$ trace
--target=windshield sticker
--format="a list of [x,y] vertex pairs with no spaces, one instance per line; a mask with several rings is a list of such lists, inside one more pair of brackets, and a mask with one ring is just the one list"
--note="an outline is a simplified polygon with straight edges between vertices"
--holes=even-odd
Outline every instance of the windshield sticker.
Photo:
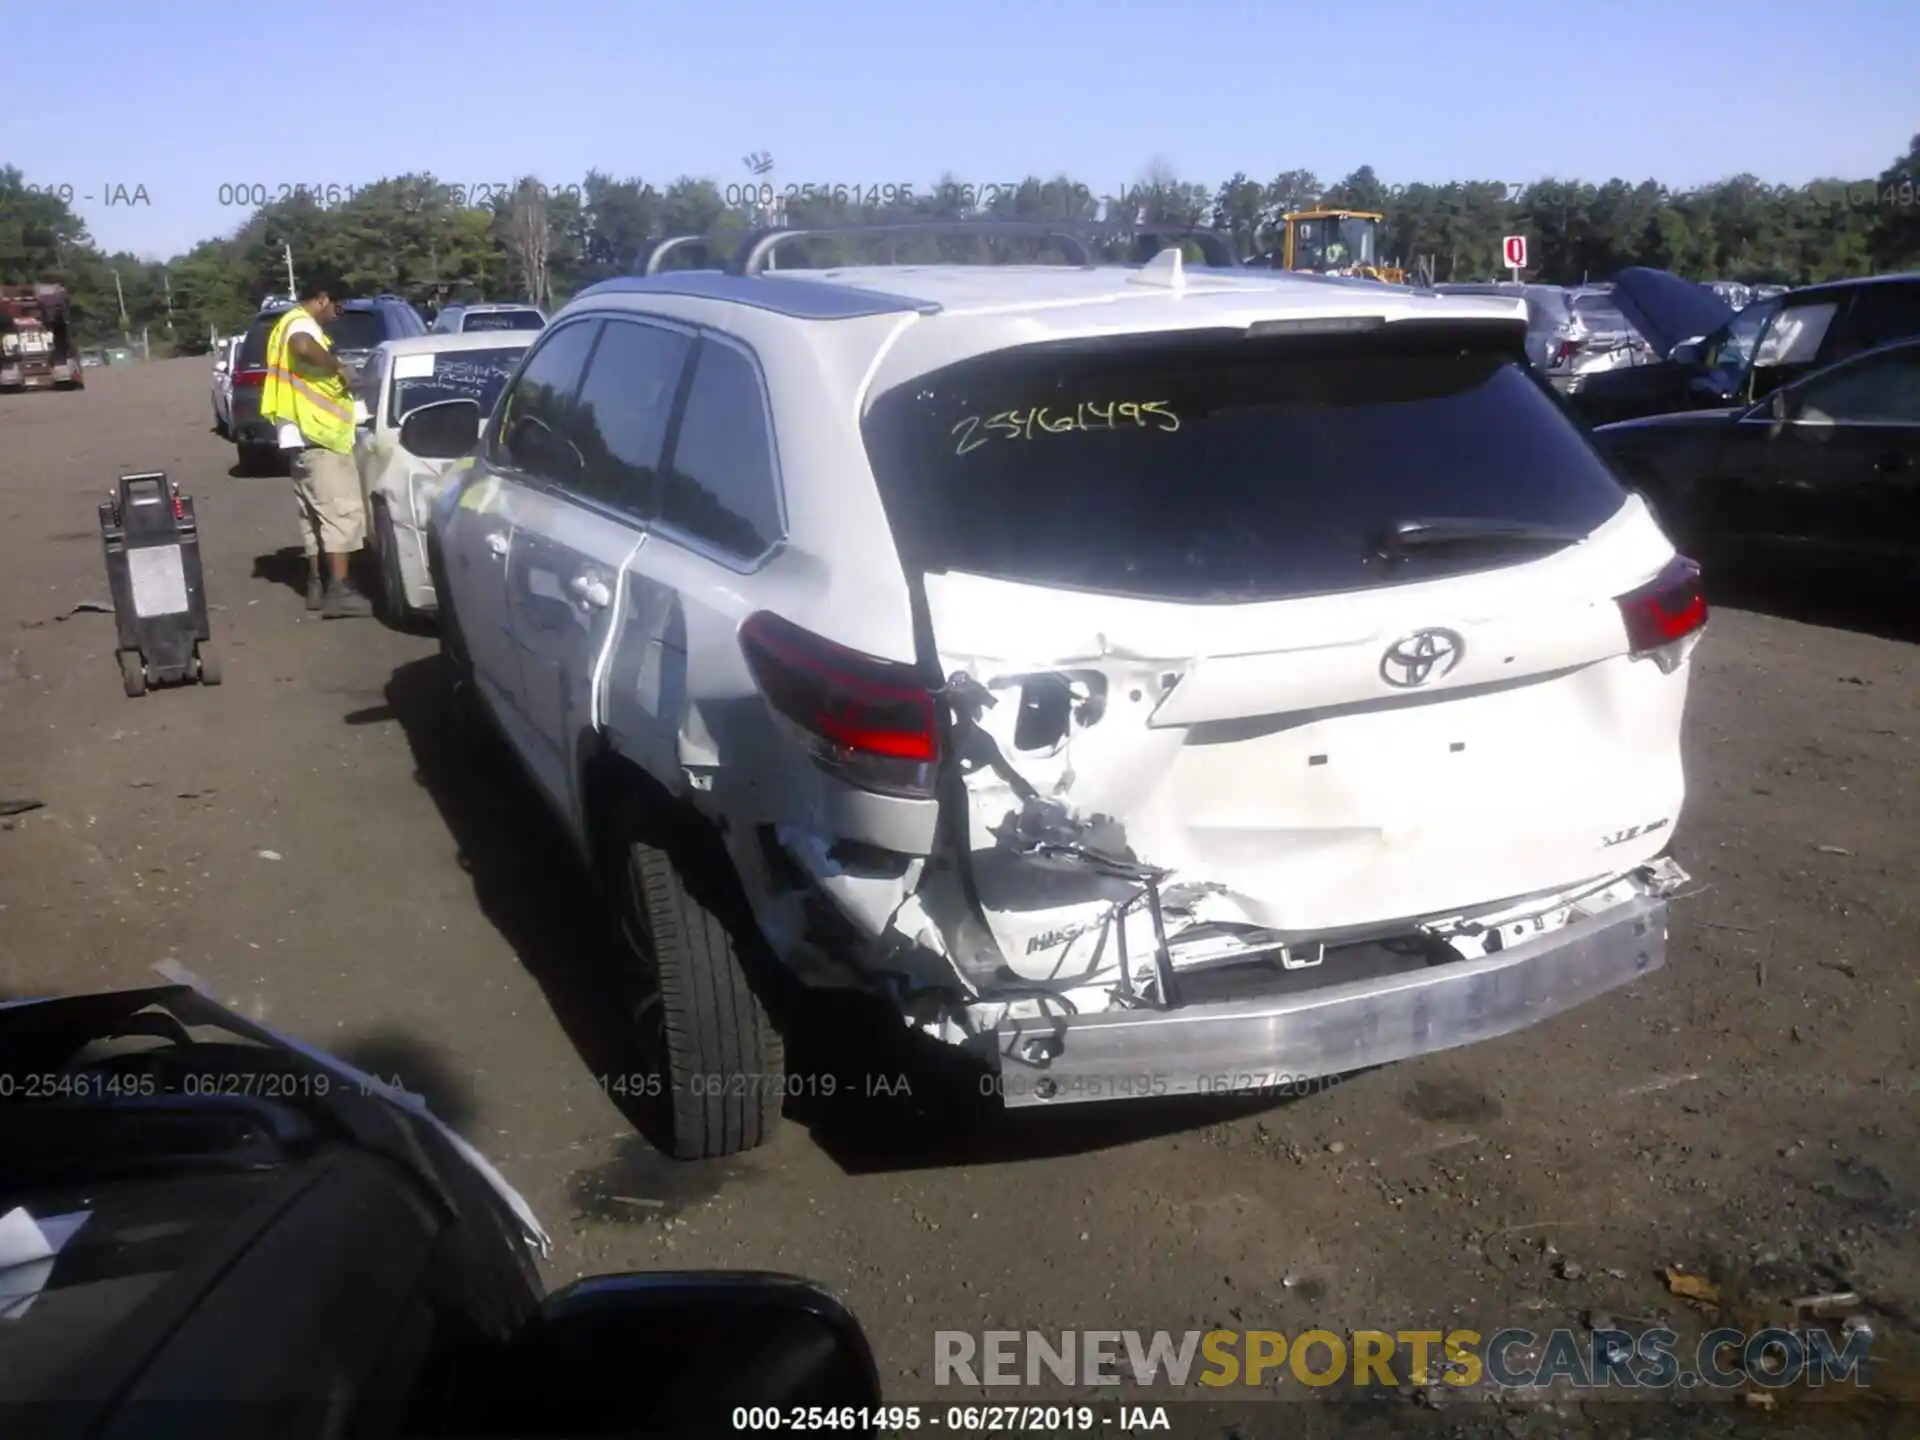
[[395,380],[430,378],[434,374],[436,355],[429,354],[402,355],[395,358],[393,376]]
[[959,438],[954,454],[962,456],[989,443],[995,436],[1008,440],[1031,440],[1038,434],[1090,433],[1131,427],[1173,433],[1181,429],[1181,422],[1168,401],[1150,402],[1081,402],[1069,410],[1065,407],[1042,407],[1003,411],[989,416],[967,415],[952,427],[951,433]]

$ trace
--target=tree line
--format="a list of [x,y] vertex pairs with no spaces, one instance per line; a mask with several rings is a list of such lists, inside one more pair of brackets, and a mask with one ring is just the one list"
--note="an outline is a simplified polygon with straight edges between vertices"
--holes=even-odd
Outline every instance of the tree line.
[[[1844,276],[1920,267],[1920,135],[1879,176],[1774,186],[1750,174],[1687,190],[1656,182],[1543,180],[1521,187],[1488,180],[1390,186],[1365,165],[1332,185],[1306,170],[1288,170],[1262,182],[1243,173],[1210,187],[1153,166],[1123,196],[1102,195],[1064,175],[978,190],[947,177],[924,190],[888,185],[857,190],[681,177],[663,187],[594,171],[577,184],[553,186],[531,176],[480,196],[422,173],[383,179],[340,195],[297,192],[260,206],[228,236],[207,239],[164,263],[102,252],[65,199],[11,166],[0,166],[0,283],[61,282],[72,291],[80,333],[97,342],[127,329],[149,328],[156,346],[193,354],[244,325],[264,296],[286,290],[288,250],[300,278],[321,278],[351,294],[396,293],[427,310],[457,298],[525,299],[552,306],[595,281],[632,272],[653,239],[672,234],[715,235],[714,253],[683,252],[674,264],[715,264],[731,236],[772,220],[799,227],[978,218],[1129,223],[1169,228],[1207,226],[1230,233],[1243,256],[1275,249],[1282,214],[1320,205],[1382,212],[1382,255],[1441,282],[1504,276],[1499,244],[1506,233],[1529,236],[1529,279],[1562,284],[1605,278],[1627,265],[1649,265],[1694,278],[1797,285]],[[951,238],[809,242],[783,264],[832,264],[864,259],[1019,258],[1047,248],[1046,243]]]

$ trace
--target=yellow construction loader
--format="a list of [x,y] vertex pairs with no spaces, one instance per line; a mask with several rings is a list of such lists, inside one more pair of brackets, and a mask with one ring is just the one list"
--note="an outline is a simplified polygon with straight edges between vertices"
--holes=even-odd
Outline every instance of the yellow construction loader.
[[1345,209],[1319,209],[1285,214],[1283,218],[1283,239],[1277,268],[1335,275],[1357,276],[1394,284],[1406,283],[1404,268],[1383,263],[1378,256],[1379,227],[1384,217],[1379,213]]

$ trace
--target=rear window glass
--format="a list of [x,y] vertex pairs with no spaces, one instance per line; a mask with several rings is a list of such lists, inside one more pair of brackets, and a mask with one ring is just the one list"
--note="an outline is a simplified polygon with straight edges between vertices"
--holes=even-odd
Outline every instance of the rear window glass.
[[274,325],[277,321],[278,316],[271,316],[256,321],[246,333],[239,347],[236,368],[263,368],[266,363],[267,343]]
[[341,311],[325,329],[335,348],[345,350],[369,350],[388,338],[380,314],[365,310]]
[[468,350],[398,355],[393,360],[388,409],[391,423],[397,426],[409,412],[424,405],[455,399],[475,400],[483,413],[490,413],[511,372],[527,349],[522,346],[492,350]]
[[491,331],[536,331],[544,328],[545,323],[539,313],[530,310],[469,312],[459,327],[464,332]]
[[909,562],[1076,589],[1191,601],[1247,601],[1362,589],[1537,558],[1496,544],[1433,549],[1389,561],[1381,553],[1389,526],[1414,519],[1540,525],[1584,534],[1618,511],[1625,493],[1549,392],[1528,370],[1512,327],[1396,327],[1390,339],[1377,335],[1252,340],[1241,335],[1026,347],[973,360],[891,390],[874,403],[864,429],[890,519]]
[[1572,313],[1588,329],[1597,333],[1631,332],[1631,326],[1611,297],[1606,295],[1584,295],[1575,297],[1571,304]]

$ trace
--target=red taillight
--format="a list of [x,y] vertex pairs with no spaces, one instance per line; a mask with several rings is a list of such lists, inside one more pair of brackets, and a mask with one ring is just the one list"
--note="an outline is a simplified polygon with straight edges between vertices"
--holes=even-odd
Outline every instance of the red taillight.
[[1617,599],[1634,656],[1657,651],[1701,629],[1707,621],[1709,610],[1698,563],[1678,555],[1653,580]]
[[232,384],[233,388],[260,388],[265,383],[266,369],[256,369],[238,370],[233,373]]
[[932,794],[932,767],[939,754],[933,697],[912,666],[863,654],[823,639],[769,612],[751,615],[740,627],[740,643],[754,680],[774,709],[822,743],[816,757],[823,766],[862,787],[892,793],[922,795]]
[[1557,345],[1553,358],[1552,363],[1561,364],[1571,359],[1581,347],[1580,341],[1562,340]]

